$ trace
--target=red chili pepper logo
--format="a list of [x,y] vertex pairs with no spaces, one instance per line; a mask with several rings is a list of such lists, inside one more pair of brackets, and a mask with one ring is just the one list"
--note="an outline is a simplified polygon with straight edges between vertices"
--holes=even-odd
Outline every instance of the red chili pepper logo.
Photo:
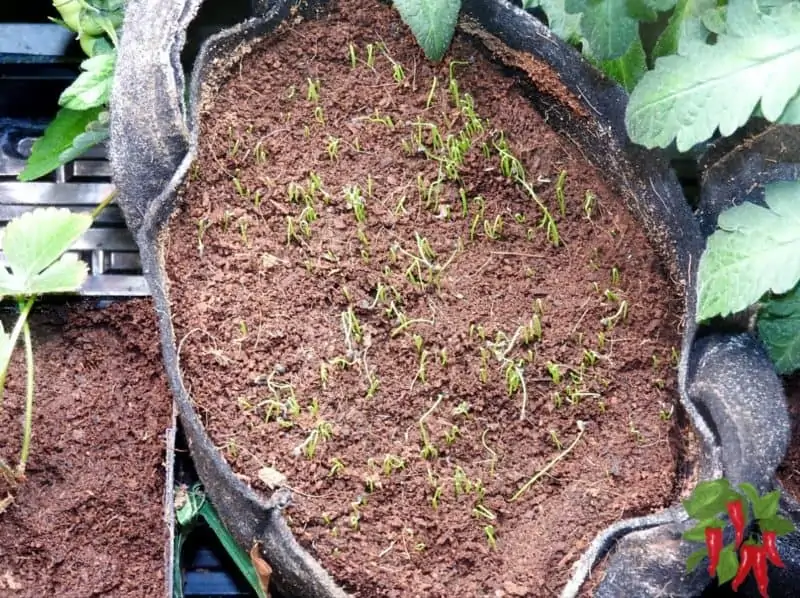
[[782,568],[785,566],[777,550],[777,536],[775,531],[765,531],[762,535],[767,560],[777,567]]
[[742,501],[739,499],[735,499],[727,503],[727,511],[731,522],[735,530],[735,548],[738,549],[744,540],[745,526],[745,516]]
[[748,544],[749,545],[743,545],[740,550],[740,563],[735,577],[732,582],[732,588],[735,593],[739,588],[746,579],[752,568],[755,561],[755,553],[757,550],[757,546]]
[[709,557],[708,573],[713,578],[716,574],[716,570],[719,563],[720,556],[723,545],[723,532],[722,528],[710,527],[705,528],[705,539]]

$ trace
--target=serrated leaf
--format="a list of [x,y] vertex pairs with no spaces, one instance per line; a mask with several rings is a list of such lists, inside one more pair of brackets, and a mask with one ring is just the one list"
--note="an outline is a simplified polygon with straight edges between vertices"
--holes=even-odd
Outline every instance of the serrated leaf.
[[11,221],[4,229],[1,246],[11,272],[10,277],[6,271],[0,278],[0,295],[30,295],[46,293],[75,291],[82,284],[86,276],[85,266],[80,266],[75,258],[61,257],[92,224],[92,218],[90,214],[69,212],[66,208],[36,208]]
[[610,60],[621,57],[627,52],[634,40],[638,38],[638,22],[627,14],[627,0],[600,0],[586,4],[581,16],[581,33],[590,47],[590,56],[594,59],[600,61]]
[[788,374],[800,369],[800,283],[793,290],[786,294],[770,298],[759,311],[757,324],[759,336],[766,347],[767,351],[779,374]]
[[719,315],[724,316],[741,311],[756,302],[767,292],[782,294],[792,289],[800,278],[800,182],[780,182],[768,185],[765,189],[766,208],[747,202],[723,212],[718,219],[718,229],[709,238],[698,267],[698,299],[697,320],[701,321]]
[[77,111],[61,108],[48,126],[43,135],[33,144],[30,156],[23,171],[17,176],[20,181],[31,181],[46,175],[62,165],[59,156],[71,147],[74,139],[85,131],[88,124],[96,120],[102,111],[101,106],[85,111]]
[[441,60],[448,48],[452,39],[461,5],[461,0],[395,0],[394,5],[398,11],[403,21],[410,29],[429,60],[436,61]]
[[708,553],[707,548],[701,548],[692,553],[687,559],[686,564],[686,568],[687,572],[692,572],[701,563],[703,559],[707,557]]
[[800,93],[798,93],[789,101],[783,112],[777,122],[777,123],[787,125],[796,125],[800,124]]
[[691,54],[693,45],[705,45],[708,38],[708,32],[701,20],[701,16],[711,8],[716,7],[716,0],[678,0],[678,1],[665,29],[659,37],[653,51],[654,58],[676,54]]
[[646,59],[645,52],[640,39],[637,37],[627,52],[619,58],[601,63],[602,71],[617,82],[630,93],[647,70]]
[[104,106],[108,103],[110,96],[116,59],[116,53],[104,53],[88,58],[81,63],[82,72],[78,77],[61,95],[59,99],[59,106],[73,110],[84,110]]
[[759,102],[765,117],[771,121],[778,119],[789,100],[796,94],[800,85],[800,69],[795,68],[800,60],[800,8],[788,4],[784,10],[776,11],[776,18],[761,15],[743,36],[730,25],[729,35],[720,36],[714,45],[693,46],[689,54],[662,57],[656,60],[655,69],[647,73],[632,94],[626,112],[626,127],[632,140],[648,148],[669,146],[675,140],[679,151],[687,151],[697,144],[710,138],[718,128],[723,137],[729,135],[747,122]]
[[737,572],[739,564],[737,556],[733,546],[733,544],[728,544],[722,549],[716,571],[719,585],[725,584],[726,583],[734,578]]

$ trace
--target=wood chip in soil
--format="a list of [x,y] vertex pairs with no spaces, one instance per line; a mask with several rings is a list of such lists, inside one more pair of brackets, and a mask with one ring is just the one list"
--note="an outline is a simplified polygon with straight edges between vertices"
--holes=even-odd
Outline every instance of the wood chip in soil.
[[[235,471],[263,491],[283,473],[296,494],[287,515],[298,539],[355,596],[554,596],[568,579],[570,567],[599,530],[621,518],[654,512],[674,502],[685,457],[675,407],[681,305],[643,232],[618,197],[575,147],[552,131],[519,92],[516,81],[504,77],[468,39],[458,36],[444,63],[429,64],[395,13],[379,3],[345,1],[325,19],[284,28],[252,51],[204,104],[211,106],[200,124],[199,151],[164,239],[170,293],[184,379],[211,436]],[[567,452],[515,501],[510,500],[528,480]],[[553,219],[550,231],[542,223],[544,206]]]
[[[165,432],[170,423],[171,399],[162,370],[159,343],[152,304],[148,301],[132,301],[101,310],[79,305],[33,312],[31,324],[35,350],[36,386],[32,449],[25,481],[19,488],[13,504],[0,517],[0,596],[12,598],[88,598],[92,597],[153,598],[164,594],[164,551],[166,536],[163,514]],[[18,457],[24,396],[24,362],[19,349],[12,361],[0,422],[0,457],[9,462]]]

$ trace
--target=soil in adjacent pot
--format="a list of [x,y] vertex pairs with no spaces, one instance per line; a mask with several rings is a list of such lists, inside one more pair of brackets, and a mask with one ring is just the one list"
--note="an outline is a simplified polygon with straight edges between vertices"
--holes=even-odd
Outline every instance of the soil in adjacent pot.
[[787,378],[786,385],[787,400],[792,426],[791,442],[784,461],[777,471],[777,475],[786,488],[796,499],[800,500],[800,374]]
[[[163,595],[165,529],[163,516],[165,431],[170,424],[171,402],[164,375],[152,306],[149,301],[134,301],[99,310],[79,305],[44,310],[32,316],[31,327],[34,338],[36,385],[33,439],[26,480],[18,487],[14,502],[0,517],[0,596],[14,598],[86,598],[96,596],[123,598],[151,598]],[[16,459],[19,449],[24,391],[24,362],[18,354],[12,361],[0,423],[0,454],[5,459]]]
[[674,501],[682,477],[681,432],[673,406],[681,306],[640,227],[574,144],[554,133],[518,91],[517,82],[502,75],[468,40],[459,36],[442,64],[429,64],[394,11],[376,2],[344,1],[325,19],[284,28],[233,67],[234,74],[207,102],[200,127],[199,152],[164,238],[171,304],[185,382],[209,433],[236,472],[262,491],[283,483],[295,490],[295,503],[286,513],[298,537],[344,587],[358,596],[542,596],[555,594],[565,582],[572,564],[600,529],[619,519],[658,510]]

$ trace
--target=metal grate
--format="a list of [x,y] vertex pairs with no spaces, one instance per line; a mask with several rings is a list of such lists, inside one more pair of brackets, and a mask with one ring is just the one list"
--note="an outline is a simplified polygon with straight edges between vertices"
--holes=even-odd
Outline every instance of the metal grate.
[[[10,220],[37,207],[53,206],[62,207],[81,212],[91,212],[112,190],[110,165],[106,159],[105,148],[96,148],[81,158],[60,168],[45,181],[19,182],[15,177],[21,172],[35,137],[28,135],[16,135],[10,128],[0,134],[0,227],[4,227]],[[126,226],[120,209],[113,202],[99,216],[90,230],[78,240],[73,250],[90,265],[90,276],[79,292],[85,296],[124,297],[149,295],[149,290],[142,273],[137,247]],[[6,264],[0,253],[0,264]]]

